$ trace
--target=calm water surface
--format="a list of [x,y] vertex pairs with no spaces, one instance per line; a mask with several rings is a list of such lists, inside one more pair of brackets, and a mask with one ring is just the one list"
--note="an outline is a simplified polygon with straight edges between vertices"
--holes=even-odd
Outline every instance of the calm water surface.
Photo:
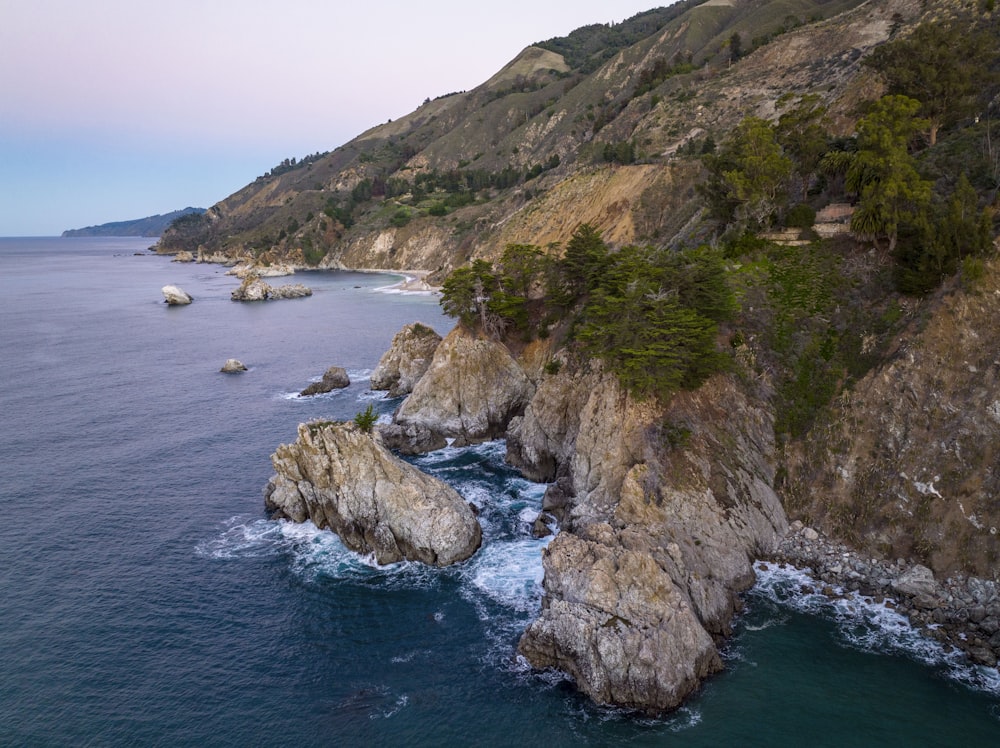
[[[503,466],[503,444],[443,450],[415,462],[450,483],[482,509],[485,545],[470,562],[442,571],[407,563],[381,569],[347,550],[327,531],[266,520],[261,499],[275,445],[294,440],[297,423],[313,418],[349,418],[372,402],[386,416],[399,404],[367,389],[367,376],[399,327],[418,320],[445,334],[451,325],[433,297],[384,293],[387,276],[350,273],[307,273],[294,277],[315,289],[312,298],[248,305],[228,300],[238,281],[214,265],[177,264],[144,252],[150,239],[0,239],[0,500],[0,745],[326,746],[545,745],[742,746],[853,745],[1000,745],[1000,688],[989,672],[968,669],[912,636],[899,621],[865,606],[836,606],[791,594],[800,584],[794,574],[763,573],[727,655],[728,669],[669,719],[652,720],[592,707],[555,674],[532,674],[513,655],[517,637],[540,606],[541,547],[528,531],[544,490]],[[346,366],[353,383],[347,390],[303,400],[294,394],[332,365]],[[168,308],[159,289],[172,282],[196,297],[189,307]],[[231,377],[217,371],[230,356],[247,363],[249,372]]]

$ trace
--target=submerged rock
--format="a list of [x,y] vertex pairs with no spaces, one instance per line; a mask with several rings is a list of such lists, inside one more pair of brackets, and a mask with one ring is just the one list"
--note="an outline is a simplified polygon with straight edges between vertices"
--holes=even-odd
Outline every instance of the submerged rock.
[[232,358],[228,359],[220,370],[223,373],[238,373],[247,371],[247,367],[240,361],[237,359]]
[[381,358],[371,376],[371,390],[388,390],[389,397],[399,397],[410,393],[416,383],[426,372],[430,366],[434,353],[442,339],[433,329],[418,322],[407,325],[394,336],[389,349]]
[[194,298],[178,287],[173,285],[167,285],[160,290],[164,296],[166,305],[186,305],[192,303]]
[[350,386],[350,379],[344,367],[330,366],[323,375],[321,380],[311,384],[301,391],[300,396],[308,396],[330,392],[335,389],[342,389]]
[[300,522],[310,520],[318,527],[334,530],[348,548],[358,552],[375,554],[376,561],[382,565],[408,559],[443,567],[469,558],[481,544],[481,528],[472,509],[454,489],[394,456],[383,446],[377,433],[365,433],[355,423],[315,422],[299,425],[296,443],[279,446],[271,459],[276,472],[265,488],[265,505],[274,516]]

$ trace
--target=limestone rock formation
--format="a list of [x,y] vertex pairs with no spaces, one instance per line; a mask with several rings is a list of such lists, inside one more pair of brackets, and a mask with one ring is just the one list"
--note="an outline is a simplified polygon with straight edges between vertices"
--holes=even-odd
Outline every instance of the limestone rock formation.
[[296,443],[279,446],[271,459],[276,472],[265,487],[265,505],[275,516],[299,522],[310,520],[319,527],[335,531],[347,547],[360,553],[372,553],[381,565],[409,559],[441,567],[468,559],[481,544],[481,529],[471,507],[450,487],[394,456],[382,444],[377,434],[364,433],[355,423],[316,422],[299,425]]
[[172,261],[172,262],[183,263],[190,263],[195,261],[195,258],[192,252],[183,250],[176,253]]
[[237,359],[231,358],[226,360],[223,366],[220,370],[223,373],[238,373],[247,371],[247,367],[240,361]]
[[571,674],[580,688],[598,703],[619,705],[651,712],[664,711],[674,707],[707,676],[723,667],[711,637],[700,623],[685,594],[649,553],[623,547],[622,537],[606,524],[595,524],[580,536],[561,532],[544,551],[545,591],[543,615],[531,625],[521,641],[520,650],[535,667],[554,667]]
[[[753,584],[752,558],[775,547],[788,528],[783,510],[773,490],[774,462],[773,428],[769,414],[745,395],[732,377],[716,377],[694,392],[678,393],[665,409],[634,401],[622,392],[614,378],[602,374],[588,393],[575,426],[553,431],[561,460],[569,459],[555,468],[569,474],[557,483],[566,494],[563,529],[546,551],[543,611],[522,637],[518,648],[535,667],[555,667],[572,675],[582,691],[600,703],[625,705],[654,714],[677,706],[703,678],[721,667],[714,639],[728,634],[741,592]],[[536,433],[542,404],[532,402],[518,433]],[[542,423],[569,423],[565,418]]]
[[437,347],[430,366],[396,414],[394,421],[404,427],[413,427],[455,440],[456,445],[475,443],[502,436],[512,418],[522,413],[534,393],[534,386],[518,363],[504,345],[493,340],[477,336],[457,326]]
[[342,389],[350,386],[350,379],[344,367],[332,366],[324,372],[320,381],[311,384],[301,391],[300,396],[308,396],[330,392],[335,389]]
[[303,297],[312,295],[312,290],[302,284],[289,284],[277,287],[273,287],[264,281],[256,274],[246,275],[239,288],[232,292],[231,297],[233,301],[261,301],[271,299],[282,299]]
[[173,285],[167,285],[160,290],[164,296],[166,305],[186,305],[192,303],[194,298],[178,287]]
[[381,358],[371,376],[371,389],[376,390],[388,390],[389,397],[399,397],[410,393],[416,383],[426,372],[430,365],[435,351],[442,338],[432,329],[418,322],[407,325],[394,336],[389,349]]

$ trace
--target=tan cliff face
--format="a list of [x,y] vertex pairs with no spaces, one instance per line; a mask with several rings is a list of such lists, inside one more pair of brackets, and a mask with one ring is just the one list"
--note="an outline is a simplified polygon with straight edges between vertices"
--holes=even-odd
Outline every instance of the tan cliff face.
[[991,261],[972,291],[965,291],[957,281],[940,291],[895,343],[892,356],[839,399],[826,422],[814,430],[803,443],[789,450],[785,500],[793,516],[816,522],[855,545],[887,558],[916,558],[940,573],[960,571],[990,578],[1000,575],[1000,370],[1000,262]]

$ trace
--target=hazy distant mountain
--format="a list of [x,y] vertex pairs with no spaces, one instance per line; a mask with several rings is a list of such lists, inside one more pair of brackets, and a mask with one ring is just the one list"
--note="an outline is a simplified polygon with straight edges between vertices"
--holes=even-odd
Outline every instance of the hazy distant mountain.
[[184,215],[206,213],[204,208],[188,207],[165,214],[125,221],[113,222],[84,228],[67,230],[62,233],[62,237],[99,236],[134,236],[159,237],[174,220]]

